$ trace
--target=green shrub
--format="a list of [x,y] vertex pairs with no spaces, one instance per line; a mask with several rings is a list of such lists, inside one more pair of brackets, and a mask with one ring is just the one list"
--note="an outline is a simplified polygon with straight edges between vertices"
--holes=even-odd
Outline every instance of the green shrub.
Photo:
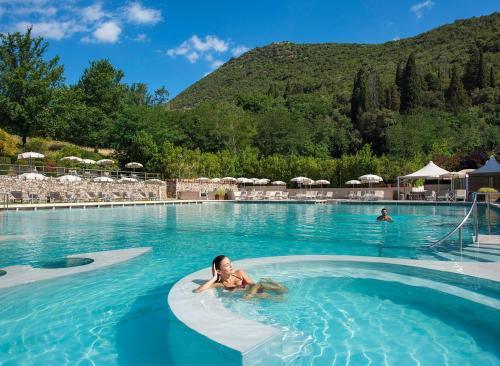
[[44,154],[48,152],[50,144],[50,141],[46,139],[40,138],[30,138],[26,144],[25,146],[25,150],[28,151],[38,152]]
[[17,152],[17,141],[15,137],[9,134],[5,131],[1,129],[0,130],[0,155],[7,156],[14,156]]

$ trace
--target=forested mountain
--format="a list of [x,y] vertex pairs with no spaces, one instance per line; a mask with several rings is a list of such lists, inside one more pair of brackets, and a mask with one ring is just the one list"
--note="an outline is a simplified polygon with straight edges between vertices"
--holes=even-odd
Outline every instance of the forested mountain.
[[[46,146],[39,138],[50,138],[95,148],[112,148],[119,162],[136,161],[143,163],[146,170],[162,172],[166,177],[225,176],[256,176],[286,180],[298,175],[327,179],[337,186],[348,180],[369,172],[382,175],[386,181],[415,170],[431,159],[448,170],[479,167],[492,153],[500,157],[500,94],[497,80],[500,69],[500,13],[456,22],[415,37],[379,45],[328,44],[308,45],[277,43],[250,51],[226,64],[170,101],[166,87],[150,92],[144,83],[128,84],[123,83],[124,73],[105,59],[91,61],[75,85],[63,84],[63,67],[58,56],[48,60],[45,53],[50,44],[41,38],[32,38],[30,29],[26,33],[0,34],[0,129],[21,136],[22,146],[16,147],[16,141],[0,130],[0,159],[14,161],[18,150]],[[71,145],[64,151],[79,156],[87,153]]]
[[352,90],[354,76],[360,67],[369,66],[378,71],[382,84],[393,82],[398,63],[406,61],[410,53],[414,52],[423,73],[432,72],[447,78],[453,65],[464,66],[468,57],[467,51],[472,43],[478,43],[484,51],[484,61],[500,71],[500,12],[492,15],[456,21],[452,24],[443,26],[417,36],[381,44],[296,44],[288,42],[279,42],[260,48],[256,48],[226,63],[217,70],[195,83],[177,96],[171,103],[174,108],[192,107],[204,101],[232,100],[239,94],[267,93],[271,88],[283,94],[287,90],[296,93],[318,93],[322,95],[342,96],[348,99]]

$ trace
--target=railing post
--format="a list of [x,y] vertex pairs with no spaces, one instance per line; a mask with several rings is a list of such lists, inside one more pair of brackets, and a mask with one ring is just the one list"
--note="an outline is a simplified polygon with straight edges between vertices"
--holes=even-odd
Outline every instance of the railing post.
[[478,214],[477,197],[477,193],[474,193],[474,202],[473,215],[473,223],[474,237],[474,241],[477,245],[478,243],[478,228],[479,224],[478,221],[479,219]]

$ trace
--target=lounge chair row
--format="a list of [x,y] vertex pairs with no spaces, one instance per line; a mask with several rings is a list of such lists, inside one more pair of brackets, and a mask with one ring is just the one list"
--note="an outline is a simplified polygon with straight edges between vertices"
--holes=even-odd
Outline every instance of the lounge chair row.
[[236,200],[286,200],[290,199],[301,200],[333,199],[333,192],[330,191],[325,193],[324,195],[317,191],[306,191],[297,193],[294,195],[290,195],[290,192],[286,191],[233,191],[235,201]]
[[146,193],[142,191],[138,190],[134,192],[113,192],[111,193],[88,191],[81,190],[77,192],[64,192],[52,191],[46,196],[41,196],[37,193],[22,191],[13,191],[9,192],[9,201],[13,203],[29,203],[52,202],[106,202],[115,201],[138,200],[158,200],[159,196],[155,193],[151,192]]
[[347,199],[358,200],[372,201],[375,200],[383,200],[384,198],[384,191],[377,190],[375,191],[363,191],[360,190],[356,191],[350,191],[348,195],[346,197]]

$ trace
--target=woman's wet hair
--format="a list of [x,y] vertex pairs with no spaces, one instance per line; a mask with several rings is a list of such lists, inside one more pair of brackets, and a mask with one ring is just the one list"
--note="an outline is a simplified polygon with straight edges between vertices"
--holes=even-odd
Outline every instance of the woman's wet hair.
[[[215,275],[215,273],[213,273],[214,269],[213,271],[214,265],[216,270],[220,270],[221,262],[227,256],[223,255],[218,255],[220,256],[217,256],[213,259],[211,269],[212,267],[212,275]],[[219,281],[219,277],[221,277],[218,275],[217,281]]]

